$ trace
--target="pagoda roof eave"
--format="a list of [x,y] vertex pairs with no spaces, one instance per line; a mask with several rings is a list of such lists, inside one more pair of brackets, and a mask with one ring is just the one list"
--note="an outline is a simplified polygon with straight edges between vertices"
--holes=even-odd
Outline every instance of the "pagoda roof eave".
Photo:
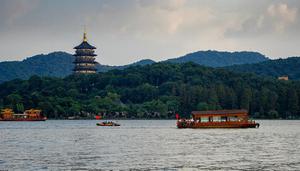
[[91,61],[73,61],[74,64],[82,63],[89,64],[97,64],[99,62]]
[[73,56],[93,56],[93,57],[98,55],[94,54],[73,54]]
[[76,49],[95,49],[97,48],[91,45],[87,42],[83,41],[81,44],[73,48]]
[[93,68],[74,68],[73,71],[97,71],[97,69]]

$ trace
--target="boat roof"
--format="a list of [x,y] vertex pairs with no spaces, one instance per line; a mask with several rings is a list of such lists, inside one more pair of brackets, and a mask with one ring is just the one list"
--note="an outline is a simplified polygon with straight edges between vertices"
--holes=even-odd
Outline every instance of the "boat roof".
[[248,111],[244,109],[239,109],[235,110],[216,110],[200,111],[192,111],[192,114],[233,114],[244,113],[248,113]]
[[201,111],[192,111],[192,113],[193,117],[208,116],[214,115],[215,116],[229,116],[236,115],[234,116],[243,115],[247,115],[248,113],[248,111],[244,109],[238,109],[236,110],[217,110]]
[[12,115],[19,116],[26,116],[28,114],[23,114],[25,113],[21,114],[14,114]]

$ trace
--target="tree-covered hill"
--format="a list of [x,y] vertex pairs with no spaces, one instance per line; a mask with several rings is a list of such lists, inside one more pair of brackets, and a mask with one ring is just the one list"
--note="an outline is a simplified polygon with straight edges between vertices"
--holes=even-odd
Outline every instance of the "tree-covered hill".
[[3,82],[9,80],[16,79],[14,78],[27,79],[33,75],[46,76],[63,77],[71,73],[73,66],[72,62],[74,58],[70,54],[62,52],[55,52],[57,53],[53,53],[46,55],[37,55],[26,59],[22,61],[1,62],[0,65],[0,82]]
[[[68,53],[64,52],[54,52],[45,55],[43,54],[30,57],[22,61],[0,62],[0,83],[6,81],[18,78],[21,79],[27,79],[34,75],[42,76],[63,77],[72,74],[72,70],[74,66],[73,62],[75,57]],[[112,69],[122,69],[128,67],[132,65],[144,65],[154,63],[154,61],[148,60],[142,60],[132,64],[121,66],[110,66],[106,65],[96,64],[96,67],[99,72],[105,72]]]
[[257,52],[249,52],[245,51],[239,52],[231,52],[213,51],[210,50],[206,51],[200,51],[188,54],[184,56],[167,60],[167,62],[178,63],[193,62],[201,65],[213,67],[221,67],[234,65],[245,64],[249,64],[256,63],[269,60],[268,58],[261,54]]
[[[73,62],[74,58],[71,54],[63,52],[55,52],[44,55],[43,54],[30,57],[22,61],[0,62],[0,83],[6,81],[18,78],[23,79],[27,79],[33,75],[43,76],[62,77],[72,74],[72,70],[74,66]],[[167,60],[167,62],[177,63],[192,62],[207,66],[219,67],[237,64],[252,63],[260,62],[268,59],[266,57],[256,52],[235,52],[231,53],[229,52],[207,51],[200,51],[198,52],[192,53],[178,58]],[[112,66],[97,64],[96,66],[99,72],[105,72],[112,69],[122,69],[126,68],[130,66],[141,65],[145,65],[154,63],[156,62],[151,60],[147,59],[130,64],[122,66]]]
[[253,73],[264,76],[269,76],[276,77],[276,78],[280,76],[288,76],[289,78],[290,79],[295,80],[299,80],[300,78],[300,57],[289,57],[291,58],[284,59],[270,60],[254,64],[235,65],[233,66],[225,67],[225,69],[228,69],[232,71],[245,72]]
[[44,114],[51,118],[63,118],[69,116],[75,116],[90,117],[99,113],[107,117],[114,118],[118,117],[129,118],[174,118],[175,113],[179,113],[182,116],[188,116],[192,110],[229,109],[236,109],[241,108],[249,110],[252,117],[263,118],[299,118],[300,111],[300,83],[296,81],[279,81],[275,79],[260,77],[253,74],[240,74],[221,69],[210,68],[191,63],[178,64],[162,63],[155,63],[155,64],[143,66],[134,66],[121,70],[112,70],[107,72],[90,75],[71,75],[63,79],[59,78],[42,77],[34,76],[27,80],[22,80],[18,79],[0,84],[0,108],[7,107],[13,108],[15,112],[21,112],[25,109],[34,108],[38,108],[43,110]]

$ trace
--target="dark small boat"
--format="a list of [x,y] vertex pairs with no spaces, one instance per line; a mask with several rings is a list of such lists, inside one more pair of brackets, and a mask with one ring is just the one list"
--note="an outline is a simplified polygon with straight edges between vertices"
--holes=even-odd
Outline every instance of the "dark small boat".
[[104,121],[106,122],[96,123],[97,126],[120,126],[120,124],[110,121]]

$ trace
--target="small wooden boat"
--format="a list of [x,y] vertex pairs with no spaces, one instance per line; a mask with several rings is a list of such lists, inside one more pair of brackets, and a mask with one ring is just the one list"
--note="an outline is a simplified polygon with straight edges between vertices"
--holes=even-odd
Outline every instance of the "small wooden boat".
[[177,116],[177,127],[180,128],[257,128],[259,127],[259,123],[254,122],[256,121],[249,120],[248,114],[247,110],[217,110],[213,111],[193,111],[192,114],[192,119],[181,119]]
[[120,124],[110,121],[104,121],[106,122],[96,123],[97,126],[120,126]]

